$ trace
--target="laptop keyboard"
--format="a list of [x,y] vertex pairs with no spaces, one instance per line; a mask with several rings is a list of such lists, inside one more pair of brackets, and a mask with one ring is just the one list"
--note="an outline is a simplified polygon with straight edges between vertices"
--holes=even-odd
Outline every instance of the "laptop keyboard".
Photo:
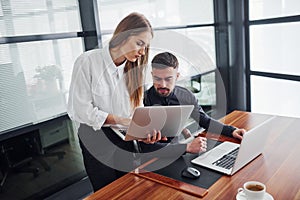
[[237,147],[237,148],[226,154],[224,156],[217,160],[212,163],[214,165],[227,169],[231,169],[233,166],[236,159],[238,153],[239,147]]

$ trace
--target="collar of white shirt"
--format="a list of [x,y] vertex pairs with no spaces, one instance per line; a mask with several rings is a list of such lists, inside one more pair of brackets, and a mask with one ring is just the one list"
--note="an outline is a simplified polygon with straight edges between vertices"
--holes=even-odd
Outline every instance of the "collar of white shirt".
[[115,65],[111,57],[109,50],[109,45],[107,45],[103,48],[104,52],[104,61],[108,71],[109,71],[110,74],[115,75],[116,75],[117,78],[119,78],[123,76],[124,69],[125,65],[126,62],[125,61],[122,65],[118,66]]

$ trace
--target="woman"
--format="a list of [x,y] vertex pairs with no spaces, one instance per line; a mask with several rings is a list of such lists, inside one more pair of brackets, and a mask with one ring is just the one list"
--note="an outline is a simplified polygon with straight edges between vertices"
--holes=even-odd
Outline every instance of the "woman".
[[[143,15],[136,13],[132,13],[127,16],[118,24],[108,45],[101,49],[97,49],[85,52],[76,60],[73,71],[68,104],[68,113],[71,119],[75,121],[76,126],[79,127],[78,131],[85,167],[93,187],[95,191],[106,185],[125,173],[122,171],[131,170],[132,158],[123,158],[126,156],[116,156],[120,150],[115,148],[117,146],[129,152],[134,152],[133,142],[126,142],[117,137],[116,134],[102,132],[101,127],[105,124],[115,124],[128,125],[130,121],[130,117],[135,107],[142,105],[144,68],[145,69],[148,59],[149,44],[153,36],[153,31],[150,23]],[[147,139],[144,140],[145,143],[153,143],[161,139],[161,135],[159,131],[153,131],[152,136],[149,134]],[[116,166],[121,166],[124,162],[130,163],[125,170],[115,170]]]

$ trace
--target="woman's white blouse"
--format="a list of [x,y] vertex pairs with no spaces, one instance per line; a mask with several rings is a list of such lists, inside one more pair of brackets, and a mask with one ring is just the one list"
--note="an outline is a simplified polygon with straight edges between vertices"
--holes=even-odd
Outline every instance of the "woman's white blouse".
[[100,129],[104,123],[109,113],[123,117],[130,117],[132,111],[131,108],[129,95],[125,83],[123,72],[124,68],[124,64],[118,67],[114,64],[109,52],[108,46],[104,47],[106,48],[87,51],[78,57],[74,65],[69,93],[67,112],[71,119],[76,122],[77,129],[81,123],[83,123],[93,127],[96,130]]

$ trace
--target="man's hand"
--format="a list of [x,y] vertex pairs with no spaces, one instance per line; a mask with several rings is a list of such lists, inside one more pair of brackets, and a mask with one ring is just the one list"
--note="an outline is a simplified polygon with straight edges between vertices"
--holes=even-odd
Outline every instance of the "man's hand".
[[197,154],[195,153],[205,152],[207,148],[207,139],[204,137],[196,137],[193,141],[187,144],[186,151],[188,153],[193,153]]
[[244,129],[237,129],[233,131],[232,134],[233,137],[241,140],[243,139],[243,135],[245,134],[246,130]]
[[147,144],[154,144],[154,143],[159,141],[161,140],[166,141],[168,140],[167,137],[163,136],[162,138],[161,133],[160,131],[153,130],[152,132],[152,136],[151,134],[148,134],[146,139],[138,140],[141,141]]

